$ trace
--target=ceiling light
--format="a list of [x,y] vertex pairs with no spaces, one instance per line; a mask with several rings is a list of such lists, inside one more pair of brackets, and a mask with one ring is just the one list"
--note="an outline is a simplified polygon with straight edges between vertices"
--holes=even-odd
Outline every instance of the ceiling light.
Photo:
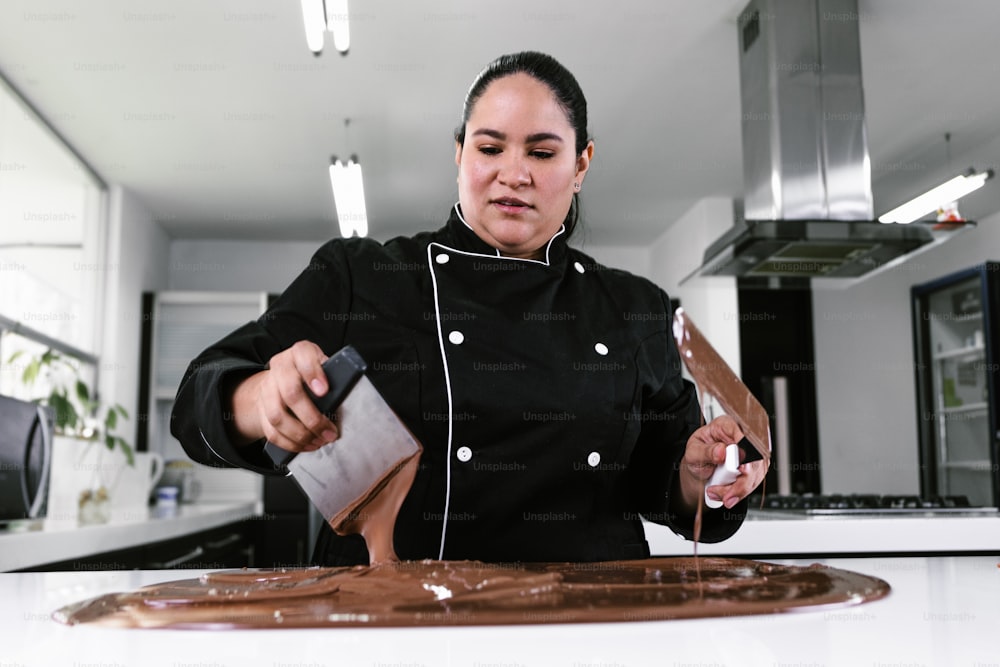
[[306,40],[308,48],[317,56],[322,52],[324,40],[324,32],[326,28],[326,21],[324,10],[323,0],[301,0],[302,9]]
[[320,55],[323,49],[325,31],[332,32],[334,47],[343,54],[347,54],[350,44],[348,0],[301,0],[303,17],[308,48],[316,55]]
[[356,156],[351,156],[346,165],[333,156],[329,170],[334,199],[341,235],[345,237],[358,236],[363,237],[367,235],[368,227],[361,168]]
[[350,43],[350,37],[348,17],[348,0],[325,0],[325,5],[327,24],[327,30],[332,33],[334,46],[341,54],[346,54],[349,49]]
[[968,174],[959,175],[879,217],[879,221],[883,223],[894,223],[907,224],[946,207],[953,202],[982,187],[993,174],[992,169],[977,174],[971,169]]

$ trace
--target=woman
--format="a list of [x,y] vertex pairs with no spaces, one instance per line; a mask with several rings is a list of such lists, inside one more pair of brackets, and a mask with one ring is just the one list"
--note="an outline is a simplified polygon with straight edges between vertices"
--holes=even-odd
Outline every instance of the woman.
[[[442,229],[380,244],[364,238],[330,240],[262,318],[235,331],[193,361],[179,389],[171,430],[195,461],[275,473],[261,446],[266,439],[290,451],[311,451],[337,438],[337,427],[315,408],[303,388],[326,392],[322,360],[349,343],[369,362],[369,378],[424,446],[419,472],[395,523],[395,547],[401,558],[478,559],[488,561],[595,561],[649,556],[640,517],[666,525],[690,539],[704,482],[724,459],[724,446],[742,437],[734,421],[724,417],[703,426],[694,389],[681,376],[681,364],[669,328],[671,311],[666,293],[644,279],[604,267],[566,244],[577,222],[578,198],[595,151],[587,133],[586,101],[573,76],[550,56],[529,52],[499,57],[480,74],[468,92],[456,141],[459,200]],[[765,462],[744,463],[744,475],[728,486],[710,487],[709,493],[725,503],[722,510],[705,510],[700,539],[719,542],[736,531],[744,518],[747,496],[765,476]],[[324,526],[313,560],[328,565],[367,562],[365,546],[358,536],[340,537]]]

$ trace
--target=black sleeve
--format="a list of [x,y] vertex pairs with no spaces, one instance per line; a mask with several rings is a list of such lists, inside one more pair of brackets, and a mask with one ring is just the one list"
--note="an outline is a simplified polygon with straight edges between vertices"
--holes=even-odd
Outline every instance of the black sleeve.
[[270,358],[300,340],[310,340],[330,355],[342,346],[345,317],[330,317],[331,312],[348,312],[350,308],[350,270],[341,242],[331,241],[318,250],[307,267],[260,318],[241,327],[209,347],[190,363],[180,384],[170,419],[171,433],[179,440],[188,456],[203,464],[220,467],[239,467],[273,475],[277,472],[263,450],[263,440],[238,448],[228,439],[227,422],[231,419],[229,398],[233,386],[241,379],[266,368]]
[[[695,385],[682,377],[682,363],[671,332],[672,312],[667,295],[661,292],[666,325],[664,330],[647,338],[641,346],[637,360],[637,368],[653,369],[648,392],[641,397],[641,431],[629,464],[633,500],[642,516],[652,522],[664,525],[688,540],[694,539],[694,516],[678,514],[670,500],[679,492],[679,470],[689,437],[703,422]],[[743,523],[749,501],[745,499],[732,508],[704,509],[700,540],[707,543],[723,541],[734,534]]]

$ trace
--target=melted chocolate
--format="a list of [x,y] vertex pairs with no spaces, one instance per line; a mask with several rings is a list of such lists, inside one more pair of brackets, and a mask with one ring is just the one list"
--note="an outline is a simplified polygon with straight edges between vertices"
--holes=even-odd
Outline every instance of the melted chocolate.
[[244,628],[303,628],[363,626],[481,625],[643,621],[758,614],[851,605],[884,597],[891,588],[880,579],[825,566],[789,566],[746,560],[703,557],[582,563],[488,564],[475,561],[413,561],[364,567],[214,572],[198,578],[149,586],[130,593],[109,594],[59,609],[53,617],[65,624],[89,623],[121,627],[209,629]]

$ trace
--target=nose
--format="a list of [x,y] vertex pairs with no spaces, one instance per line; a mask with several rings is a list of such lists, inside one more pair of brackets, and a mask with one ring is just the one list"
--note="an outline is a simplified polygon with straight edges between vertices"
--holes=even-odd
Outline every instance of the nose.
[[527,162],[524,157],[516,154],[512,151],[508,151],[504,155],[498,174],[498,181],[502,184],[511,187],[517,187],[531,183],[531,177]]

